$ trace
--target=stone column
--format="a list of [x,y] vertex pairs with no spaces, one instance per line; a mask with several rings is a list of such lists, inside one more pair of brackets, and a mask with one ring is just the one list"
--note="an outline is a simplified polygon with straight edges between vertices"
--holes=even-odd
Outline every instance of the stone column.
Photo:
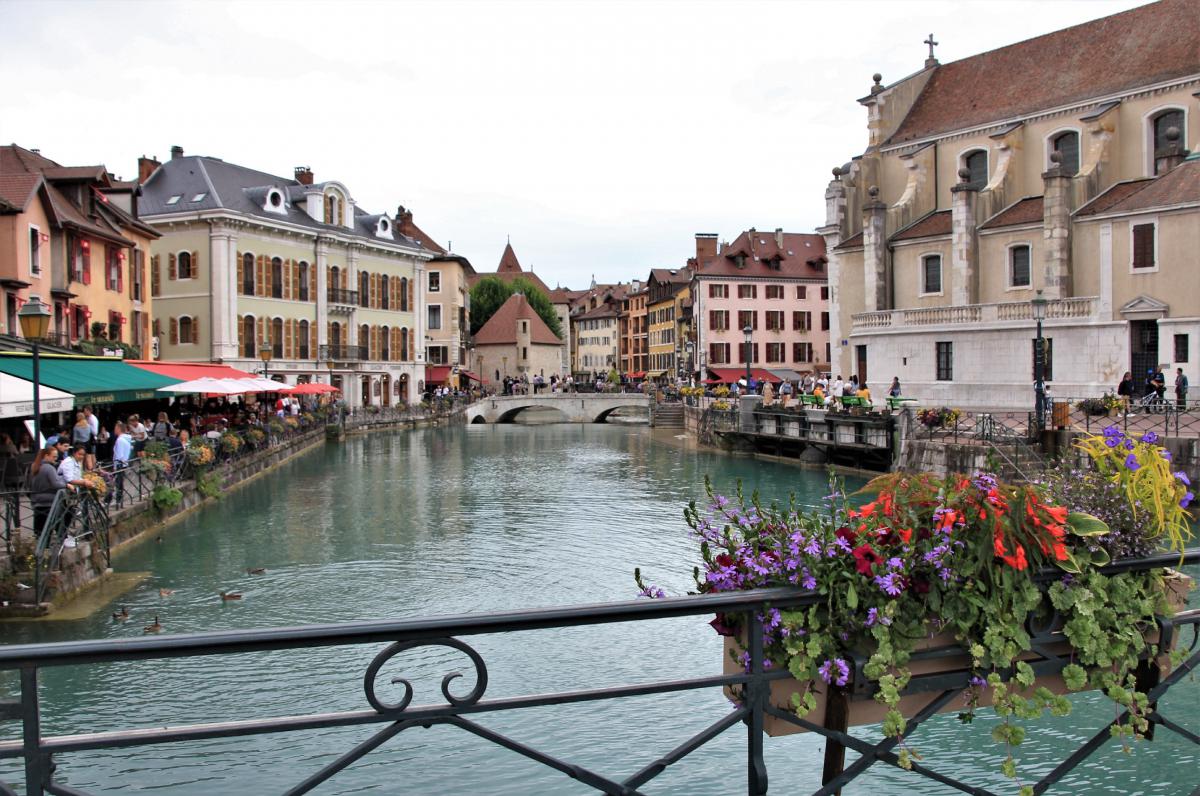
[[863,206],[864,282],[864,302],[866,311],[875,311],[889,309],[887,276],[886,271],[886,205],[878,199],[878,188],[872,185],[868,190],[869,201]]
[[328,334],[328,292],[327,271],[330,242],[328,238],[318,237],[316,241],[315,255],[316,287],[316,320],[318,331],[318,347],[329,345]]
[[230,330],[235,324],[236,297],[230,291],[229,273],[236,268],[230,256],[231,242],[236,243],[237,232],[219,220],[210,223],[209,237],[210,277],[210,313],[208,333],[211,342],[210,359],[216,362],[234,358],[238,355],[236,332],[231,338]]
[[1071,252],[1071,200],[1072,178],[1064,172],[1061,166],[1061,153],[1051,152],[1051,168],[1041,175],[1044,182],[1043,249],[1043,294],[1048,300],[1072,296]]
[[959,171],[960,183],[952,187],[952,253],[951,274],[952,284],[951,297],[953,306],[964,306],[978,303],[979,286],[978,259],[978,246],[975,210],[978,188],[969,183],[970,173],[966,168]]

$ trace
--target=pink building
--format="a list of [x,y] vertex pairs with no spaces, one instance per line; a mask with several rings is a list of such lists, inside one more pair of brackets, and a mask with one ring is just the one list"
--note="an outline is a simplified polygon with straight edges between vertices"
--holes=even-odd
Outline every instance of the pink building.
[[781,378],[797,379],[798,374],[827,372],[831,356],[829,330],[828,286],[824,240],[817,234],[785,233],[779,228],[772,234],[751,229],[739,235],[732,243],[718,245],[717,235],[697,234],[693,292],[696,345],[701,368],[745,368],[747,353],[744,328],[751,327],[750,366],[773,371]]

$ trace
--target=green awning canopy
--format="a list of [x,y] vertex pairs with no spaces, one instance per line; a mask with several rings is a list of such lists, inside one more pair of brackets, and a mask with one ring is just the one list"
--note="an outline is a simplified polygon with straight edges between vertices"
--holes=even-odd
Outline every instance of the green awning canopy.
[[[39,364],[41,383],[76,395],[76,406],[87,404],[104,404],[163,398],[162,394],[155,392],[158,388],[178,383],[179,379],[169,378],[129,365],[118,359],[98,357],[77,357],[42,353]],[[32,359],[31,354],[2,352],[0,356],[0,371],[23,379],[32,380]]]

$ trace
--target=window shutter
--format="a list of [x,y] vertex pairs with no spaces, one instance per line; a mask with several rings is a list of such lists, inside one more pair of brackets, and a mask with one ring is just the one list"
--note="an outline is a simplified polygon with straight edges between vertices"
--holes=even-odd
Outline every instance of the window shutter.
[[175,253],[170,253],[168,263],[168,280],[175,280],[177,272],[176,255]]
[[199,320],[199,316],[197,316],[192,318],[192,338],[191,342],[194,344],[199,344],[200,340]]
[[171,345],[178,345],[178,319],[174,317],[169,317],[169,341]]

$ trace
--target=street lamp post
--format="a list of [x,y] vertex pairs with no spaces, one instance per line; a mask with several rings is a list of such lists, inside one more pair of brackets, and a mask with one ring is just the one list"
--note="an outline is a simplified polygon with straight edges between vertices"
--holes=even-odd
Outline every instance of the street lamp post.
[[52,313],[41,301],[39,296],[31,295],[29,299],[19,311],[18,316],[23,336],[31,342],[32,364],[33,418],[34,422],[33,443],[36,448],[41,448],[40,421],[40,377],[39,340],[46,338]]
[[1043,323],[1048,302],[1042,295],[1042,291],[1038,290],[1036,296],[1031,301],[1033,316],[1036,322],[1036,334],[1034,359],[1035,398],[1036,402],[1035,413],[1038,432],[1045,430],[1045,403]]
[[752,326],[748,323],[743,330],[745,337],[745,350],[746,372],[747,389],[749,390],[751,381],[751,368],[752,336]]

